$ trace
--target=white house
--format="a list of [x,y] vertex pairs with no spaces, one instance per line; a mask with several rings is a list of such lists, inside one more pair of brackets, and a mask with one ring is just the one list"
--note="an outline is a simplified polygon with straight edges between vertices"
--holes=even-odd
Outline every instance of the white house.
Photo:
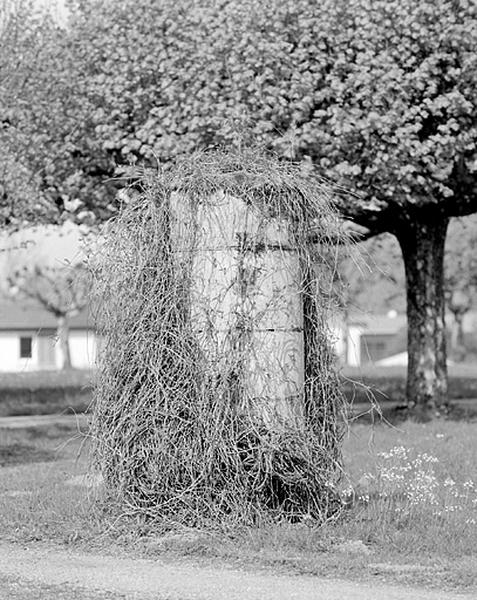
[[[7,372],[45,370],[57,369],[61,367],[61,355],[56,332],[56,317],[37,304],[17,302],[3,299],[0,302],[0,372]],[[69,324],[70,328],[69,341],[72,367],[80,369],[92,368],[95,363],[98,347],[98,338],[94,332],[89,318],[88,311],[84,311],[70,319]]]
[[[353,315],[346,321],[337,319],[332,325],[332,339],[335,351],[342,364],[353,366],[361,366],[369,364],[377,366],[407,366],[407,320],[405,315],[391,311],[384,315],[372,314]],[[464,316],[463,325],[463,331],[466,345],[469,355],[477,356],[477,312],[470,311]],[[446,323],[449,329],[453,323],[453,317],[449,312],[446,316]],[[447,348],[451,349],[450,342]]]
[[376,364],[377,362],[400,353],[406,349],[407,329],[407,321],[405,316],[392,311],[385,315],[374,315],[368,314],[354,315],[345,322],[344,320],[335,322],[332,328],[333,334],[333,340],[335,351],[342,363],[351,366],[359,366],[371,363]]

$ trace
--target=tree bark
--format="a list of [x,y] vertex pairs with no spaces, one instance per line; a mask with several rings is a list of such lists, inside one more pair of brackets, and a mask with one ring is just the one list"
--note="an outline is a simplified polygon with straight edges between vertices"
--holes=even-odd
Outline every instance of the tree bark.
[[426,419],[446,408],[448,399],[447,394],[446,334],[445,325],[445,306],[443,276],[444,247],[449,218],[440,213],[427,211],[416,211],[410,218],[399,223],[394,230],[400,244],[405,264],[407,300],[408,334],[408,356],[407,401],[410,412],[418,418]]
[[60,347],[61,359],[61,370],[71,369],[72,366],[69,342],[69,326],[67,317],[63,315],[57,318],[57,334],[59,342]]

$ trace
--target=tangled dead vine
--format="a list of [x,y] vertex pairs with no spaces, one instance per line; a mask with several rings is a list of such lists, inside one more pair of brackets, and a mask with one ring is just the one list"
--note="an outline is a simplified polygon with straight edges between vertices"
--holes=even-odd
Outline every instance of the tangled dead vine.
[[[128,514],[140,515],[166,523],[179,523],[192,526],[245,524],[268,518],[297,520],[306,515],[323,523],[339,506],[336,488],[341,462],[339,414],[342,400],[329,341],[328,322],[333,303],[334,244],[341,234],[329,187],[299,168],[254,150],[202,152],[179,162],[172,169],[142,176],[142,193],[124,207],[107,232],[94,268],[98,301],[98,327],[105,340],[95,393],[92,427],[95,463],[102,473],[108,490]],[[221,351],[211,352],[204,340],[204,325],[196,324],[214,307],[198,307],[195,292],[200,252],[201,216],[216,196],[234,198],[261,220],[253,236],[236,236],[234,272],[229,286],[248,301],[240,260],[264,255],[273,272],[289,269],[293,257],[293,281],[301,303],[304,342],[303,385],[292,399],[285,398],[286,410],[269,410],[275,391],[263,391],[264,372],[251,373],[250,357],[260,316],[249,309],[229,311],[233,317],[222,334]],[[271,243],[265,231],[270,223],[286,224],[286,245],[281,234]],[[277,296],[291,292],[278,278],[269,289]],[[262,385],[260,393],[251,388],[251,380]],[[216,315],[212,315],[211,330],[218,324]],[[255,369],[266,370],[258,357]]]

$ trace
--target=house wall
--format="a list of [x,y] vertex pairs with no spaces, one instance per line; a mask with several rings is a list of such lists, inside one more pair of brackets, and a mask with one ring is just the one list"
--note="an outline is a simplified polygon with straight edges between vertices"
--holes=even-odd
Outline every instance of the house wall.
[[359,326],[350,325],[348,328],[347,353],[346,363],[350,366],[359,366],[361,363],[361,345],[360,341],[362,333],[362,328]]
[[366,326],[361,323],[352,323],[347,326],[342,322],[333,323],[331,330],[332,332],[331,340],[336,354],[340,361],[344,364],[355,367],[375,362],[384,358],[401,352],[406,349],[407,335],[407,328],[403,327],[391,333],[368,333]]
[[330,342],[338,359],[344,364],[352,366],[359,366],[361,358],[361,348],[360,339],[362,327],[355,325],[351,325],[345,328],[341,322],[332,322],[330,326]]
[[[36,335],[32,332],[24,331],[26,332],[0,332],[0,372],[8,372],[36,370],[38,361],[38,349],[36,341]],[[20,358],[20,337],[32,337],[32,358]]]
[[[69,342],[72,365],[76,368],[93,368],[95,365],[97,350],[97,342],[95,334],[93,332],[86,330],[76,330],[70,332]],[[56,364],[60,365],[60,356]]]
[[[39,358],[39,343],[45,343],[45,335],[41,342],[37,332],[30,331],[14,331],[10,332],[0,332],[0,372],[13,372],[41,370],[61,367],[61,355],[58,342],[55,336],[48,336],[48,340],[54,347],[55,364],[41,364]],[[73,368],[92,368],[95,364],[97,348],[97,341],[94,333],[87,330],[72,330],[69,339],[72,364]],[[32,337],[32,358],[20,358],[20,337]]]

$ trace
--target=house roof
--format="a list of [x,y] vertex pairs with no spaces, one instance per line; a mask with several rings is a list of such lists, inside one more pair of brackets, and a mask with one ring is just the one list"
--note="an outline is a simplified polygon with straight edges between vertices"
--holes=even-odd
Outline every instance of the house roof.
[[[54,315],[45,310],[41,305],[30,302],[15,302],[11,300],[2,298],[0,301],[0,331],[25,330],[56,329],[57,325],[57,321]],[[89,310],[85,309],[80,313],[70,318],[69,324],[71,329],[89,329],[93,328],[91,315]]]

